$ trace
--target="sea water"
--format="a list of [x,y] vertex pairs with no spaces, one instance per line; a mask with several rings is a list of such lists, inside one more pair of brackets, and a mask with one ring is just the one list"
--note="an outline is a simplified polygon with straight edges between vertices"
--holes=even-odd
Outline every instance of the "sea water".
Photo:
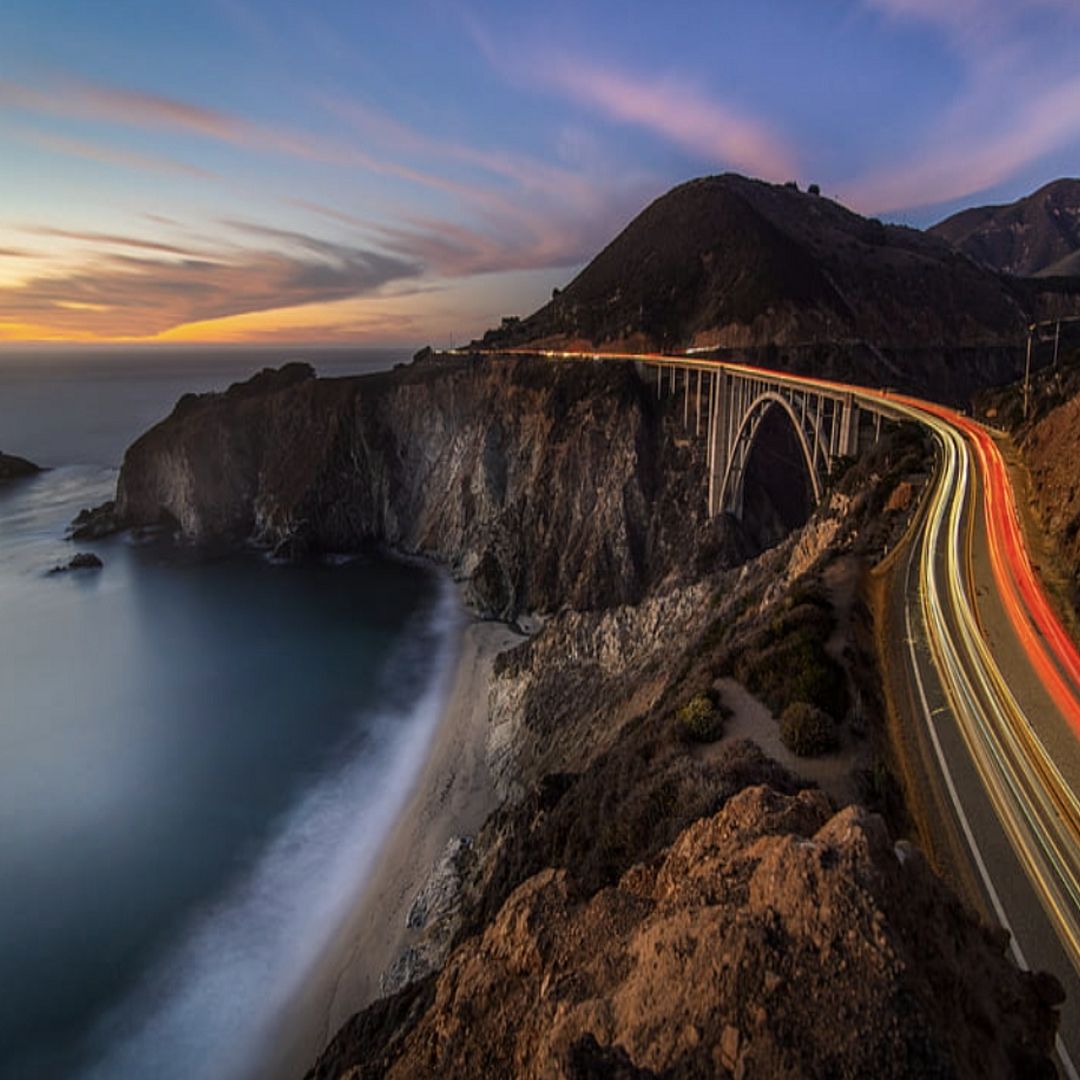
[[269,364],[306,358],[325,375],[380,369],[406,358],[398,352],[172,353],[168,354],[44,353],[0,355],[0,448],[51,466],[44,474],[0,487],[0,1077],[241,1077],[250,1067],[275,1017],[343,919],[409,789],[438,719],[455,646],[459,614],[450,588],[430,570],[373,555],[295,566],[273,565],[256,552],[212,559],[162,540],[139,544],[126,536],[78,546],[102,557],[103,570],[49,574],[76,551],[63,532],[77,510],[111,497],[123,448],[185,392],[220,388]]

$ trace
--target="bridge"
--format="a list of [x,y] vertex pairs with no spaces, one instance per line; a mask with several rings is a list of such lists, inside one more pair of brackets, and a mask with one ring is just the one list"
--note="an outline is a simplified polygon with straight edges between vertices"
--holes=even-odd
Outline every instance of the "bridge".
[[636,358],[642,367],[654,369],[658,397],[672,396],[681,402],[682,425],[695,437],[705,437],[708,511],[711,517],[725,511],[741,517],[747,465],[764,418],[776,409],[790,421],[806,467],[816,505],[821,500],[829,476],[840,459],[857,457],[861,447],[879,438],[883,418],[896,419],[898,412],[878,398],[857,396],[856,391],[823,381],[731,363],[648,355]]
[[791,424],[807,471],[815,505],[821,501],[831,473],[842,459],[856,457],[861,449],[880,439],[882,420],[905,420],[905,411],[881,393],[805,376],[695,357],[663,354],[598,354],[582,352],[511,350],[558,359],[603,360],[634,360],[644,377],[654,379],[658,398],[674,398],[684,430],[693,438],[705,439],[708,516],[726,512],[742,517],[747,465],[766,416],[778,410]]

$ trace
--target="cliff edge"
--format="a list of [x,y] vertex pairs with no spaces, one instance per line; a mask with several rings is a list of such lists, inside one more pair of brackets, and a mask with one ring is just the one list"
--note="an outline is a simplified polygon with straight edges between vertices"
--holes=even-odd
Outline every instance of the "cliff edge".
[[438,977],[376,1005],[350,1022],[330,1045],[308,1079],[496,1075],[528,1078],[793,1077],[1049,1077],[1057,989],[1052,981],[1018,971],[1005,956],[1006,940],[978,926],[909,845],[893,845],[880,819],[854,806],[834,814],[820,791],[788,796],[757,785],[734,795],[720,812],[691,825],[655,862],[633,866],[614,886],[584,896],[565,871],[544,870],[518,887],[486,929],[457,949]]
[[187,395],[169,417],[139,439],[126,453],[117,490],[116,518],[125,527],[172,523],[186,539],[202,543],[254,542],[286,555],[323,551],[351,551],[370,542],[437,559],[466,584],[468,601],[480,611],[508,619],[525,612],[596,608],[639,599],[662,580],[693,572],[691,553],[736,543],[728,523],[707,523],[696,487],[695,449],[664,434],[664,415],[631,364],[570,364],[544,360],[447,358],[353,379],[316,379],[305,364],[266,372],[221,394]]

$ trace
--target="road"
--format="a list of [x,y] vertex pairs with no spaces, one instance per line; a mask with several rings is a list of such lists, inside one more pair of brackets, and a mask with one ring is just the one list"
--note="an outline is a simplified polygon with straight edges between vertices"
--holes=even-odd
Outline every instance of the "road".
[[[1027,553],[1006,465],[991,432],[951,409],[904,395],[728,364],[736,371],[852,394],[860,403],[879,406],[928,428],[939,449],[937,467],[896,579],[895,639],[904,643],[899,655],[887,658],[903,672],[908,716],[923,752],[923,778],[945,846],[967,864],[959,873],[983,911],[1009,931],[1011,951],[1021,968],[1051,971],[1067,990],[1056,1049],[1062,1073],[1076,1079],[1080,1053],[1080,764],[1080,653],[1052,610]],[[701,368],[709,363],[696,356],[548,353],[566,358],[617,359]]]
[[1080,1036],[1080,805],[1075,794],[1080,773],[1076,718],[1080,717],[1080,657],[1040,588],[1026,551],[1005,464],[991,434],[964,416],[930,403],[885,394],[931,431],[940,450],[937,473],[907,559],[902,581],[905,650],[919,721],[924,725],[938,777],[938,805],[962,840],[985,911],[1010,931],[1012,952],[1021,967],[1054,972],[1067,991],[1057,1052],[1063,1073],[1075,1078]]

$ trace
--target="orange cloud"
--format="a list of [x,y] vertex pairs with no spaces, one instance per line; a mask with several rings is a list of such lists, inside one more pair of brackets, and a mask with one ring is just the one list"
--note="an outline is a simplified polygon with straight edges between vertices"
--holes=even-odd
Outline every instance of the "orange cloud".
[[[421,267],[401,257],[279,230],[261,230],[263,237],[276,240],[282,249],[238,248],[203,257],[159,258],[104,253],[70,270],[47,271],[0,289],[0,334],[25,336],[27,326],[39,329],[43,337],[147,338],[190,324],[341,299],[372,295],[389,282],[417,276]],[[103,243],[170,250],[168,246],[123,237],[101,236]]]

